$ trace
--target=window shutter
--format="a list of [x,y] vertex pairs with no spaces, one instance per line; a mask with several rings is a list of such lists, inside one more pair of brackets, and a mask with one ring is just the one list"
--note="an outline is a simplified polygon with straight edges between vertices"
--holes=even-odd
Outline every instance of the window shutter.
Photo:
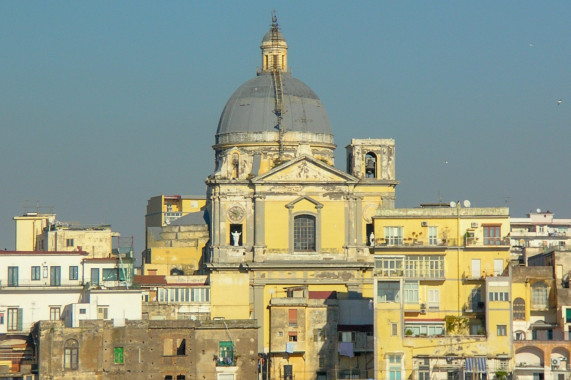
[[23,329],[23,308],[19,308],[18,310],[18,314],[17,329],[18,331],[22,331]]
[[297,309],[289,309],[288,312],[288,320],[290,325],[296,325],[297,323]]

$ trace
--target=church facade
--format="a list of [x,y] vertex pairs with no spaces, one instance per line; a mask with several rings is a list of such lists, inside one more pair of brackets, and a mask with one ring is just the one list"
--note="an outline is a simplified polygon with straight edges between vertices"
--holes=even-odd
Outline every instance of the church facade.
[[[334,138],[325,108],[315,93],[305,84],[292,76],[288,69],[287,44],[274,17],[271,28],[263,38],[261,48],[262,63],[256,77],[240,86],[229,99],[221,115],[215,138],[215,171],[207,180],[207,208],[210,219],[210,245],[205,262],[210,276],[212,316],[234,319],[255,319],[259,321],[258,350],[271,359],[266,364],[273,377],[307,379],[324,378],[337,367],[339,321],[350,326],[350,311],[343,309],[369,305],[373,295],[372,218],[378,209],[395,207],[395,144],[393,139],[353,139],[347,147],[347,172],[334,167]],[[342,359],[355,360],[363,359],[361,375],[365,378],[373,376],[372,313],[369,321],[359,319],[356,330],[369,330],[369,343],[362,346],[363,355],[350,353]]]

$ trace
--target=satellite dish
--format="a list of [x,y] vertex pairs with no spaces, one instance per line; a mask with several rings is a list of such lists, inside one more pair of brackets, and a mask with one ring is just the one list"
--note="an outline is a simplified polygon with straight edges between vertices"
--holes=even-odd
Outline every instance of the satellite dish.
[[452,201],[451,201],[449,205],[450,205],[451,209],[452,208],[456,207],[456,202]]
[[463,203],[464,207],[468,208],[471,207],[471,202],[468,200],[464,200]]
[[541,213],[541,209],[537,208],[539,209],[536,209],[537,214],[538,213]]

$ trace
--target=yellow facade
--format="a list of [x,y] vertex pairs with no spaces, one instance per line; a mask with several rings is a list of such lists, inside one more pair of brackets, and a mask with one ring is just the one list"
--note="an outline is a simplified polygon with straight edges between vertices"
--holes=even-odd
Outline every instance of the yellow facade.
[[40,250],[38,238],[46,227],[55,222],[55,214],[39,214],[32,211],[21,216],[17,216],[13,218],[15,222],[15,247],[16,251],[31,251]]
[[[195,196],[185,196],[175,195],[169,196],[161,195],[150,198],[147,203],[146,226],[146,248],[143,254],[143,274],[160,275],[182,274],[191,275],[198,271],[202,264],[205,247],[208,241],[208,227],[202,216],[204,212],[206,201],[205,197]],[[184,218],[194,217],[188,221]]]
[[414,209],[377,210],[374,220],[375,247],[375,324],[377,343],[375,349],[375,379],[412,378],[447,379],[451,377],[481,378],[483,374],[508,369],[513,358],[511,325],[510,280],[507,269],[510,256],[508,239],[509,217],[507,208],[461,208],[458,204],[453,207],[425,207]]

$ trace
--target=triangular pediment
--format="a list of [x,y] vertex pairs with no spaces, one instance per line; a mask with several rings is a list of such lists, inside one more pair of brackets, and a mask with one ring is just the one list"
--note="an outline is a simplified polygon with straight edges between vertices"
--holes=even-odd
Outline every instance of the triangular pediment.
[[353,183],[358,181],[358,179],[325,163],[310,156],[302,156],[284,163],[263,174],[253,179],[252,182],[257,183],[294,183],[298,182],[309,183]]

